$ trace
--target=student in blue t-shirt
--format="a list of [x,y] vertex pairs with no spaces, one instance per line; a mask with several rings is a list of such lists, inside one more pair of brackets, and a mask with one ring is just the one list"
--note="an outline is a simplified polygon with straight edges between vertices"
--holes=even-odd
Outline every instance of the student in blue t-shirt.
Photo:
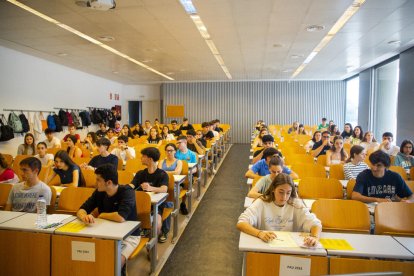
[[[247,178],[251,178],[253,179],[259,176],[264,176],[270,174],[269,168],[269,164],[270,160],[273,156],[278,156],[278,151],[274,148],[268,148],[263,151],[263,158],[259,161],[257,162],[246,172],[245,177]],[[290,175],[292,179],[296,179],[299,177],[296,173],[285,166],[283,166],[283,173]]]
[[382,151],[378,150],[371,154],[369,158],[371,163],[370,165],[371,169],[366,169],[357,176],[356,183],[352,195],[352,199],[361,201],[366,203],[373,202],[401,201],[410,202],[414,202],[414,197],[412,192],[400,175],[388,169],[391,163],[389,155]]

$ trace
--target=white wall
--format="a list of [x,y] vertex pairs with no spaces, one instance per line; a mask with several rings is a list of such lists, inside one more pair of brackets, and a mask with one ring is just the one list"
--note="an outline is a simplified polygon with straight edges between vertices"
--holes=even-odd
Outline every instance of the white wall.
[[[0,112],[7,117],[9,113],[2,109],[20,109],[54,111],[54,107],[85,109],[91,107],[109,108],[115,105],[122,105],[123,122],[127,122],[127,99],[147,101],[160,100],[159,86],[125,86],[120,83],[104,79],[90,74],[57,64],[7,48],[0,46]],[[16,138],[7,142],[0,142],[0,152],[15,155],[19,144],[23,143],[23,136],[16,134]],[[120,94],[120,100],[110,100],[109,94]],[[80,131],[82,138],[86,136],[87,130]],[[56,135],[60,138],[65,134],[63,132]],[[96,126],[89,128],[94,131]],[[38,140],[45,140],[43,136]]]

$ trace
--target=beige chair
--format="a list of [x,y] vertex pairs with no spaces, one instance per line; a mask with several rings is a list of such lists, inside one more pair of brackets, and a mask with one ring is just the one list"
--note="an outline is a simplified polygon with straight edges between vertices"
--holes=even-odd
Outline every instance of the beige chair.
[[354,187],[356,183],[356,179],[350,179],[347,183],[346,191],[347,193],[347,199],[351,199],[352,198],[352,194]]
[[0,210],[4,210],[5,206],[6,206],[9,195],[10,192],[13,186],[13,184],[5,183],[0,183]]
[[414,204],[410,203],[400,202],[382,202],[377,205],[375,209],[375,234],[388,235],[410,236],[414,237]]
[[122,171],[118,170],[118,183],[121,184],[128,184],[132,182],[134,175],[132,172],[128,171]]
[[345,179],[344,171],[343,166],[343,164],[334,164],[330,166],[329,174],[329,178],[338,179],[336,180],[341,180]]
[[94,188],[76,187],[67,187],[61,191],[60,195],[57,209],[54,213],[67,214],[76,215],[76,213],[85,201],[91,196],[95,189]]
[[85,180],[85,186],[87,187],[96,188],[96,176],[94,171],[93,170],[85,169],[81,169],[81,172]]
[[318,199],[312,204],[311,212],[315,214],[317,218],[321,220],[324,232],[339,232],[362,233],[370,234],[370,216],[368,208],[365,204],[359,201],[352,200],[330,199]]
[[310,177],[326,177],[326,174],[325,167],[319,164],[296,164],[292,165],[292,170],[298,174],[299,178]]
[[309,199],[317,199],[321,198],[332,199],[343,199],[343,189],[341,183],[336,179],[330,179],[318,177],[305,177],[300,180],[298,188],[298,193],[300,198]]
[[408,180],[408,176],[406,172],[403,167],[399,166],[390,166],[389,169],[390,170],[395,172],[399,174],[404,180]]

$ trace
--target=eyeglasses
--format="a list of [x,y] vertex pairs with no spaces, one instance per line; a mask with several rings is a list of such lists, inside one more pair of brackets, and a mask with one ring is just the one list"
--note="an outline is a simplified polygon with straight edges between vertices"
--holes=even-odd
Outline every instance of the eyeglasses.
[[321,136],[324,138],[329,139],[331,137],[329,136]]
[[166,152],[174,152],[176,150],[166,150]]

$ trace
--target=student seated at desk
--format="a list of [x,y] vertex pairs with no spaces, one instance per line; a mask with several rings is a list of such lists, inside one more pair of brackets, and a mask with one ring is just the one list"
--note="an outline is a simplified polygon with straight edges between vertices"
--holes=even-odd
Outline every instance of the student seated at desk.
[[8,200],[6,205],[5,210],[10,211],[15,211],[36,213],[36,202],[41,194],[45,200],[47,205],[50,205],[51,195],[51,189],[46,184],[39,180],[38,175],[40,171],[42,166],[40,160],[35,157],[29,157],[22,160],[19,165],[20,165],[21,175],[23,182],[15,184],[9,194]]
[[46,143],[42,142],[39,142],[37,145],[37,153],[34,157],[38,158],[41,162],[42,166],[46,166],[48,167],[53,165],[54,155],[46,152],[47,148],[47,147]]
[[[268,148],[275,148],[273,136],[269,134],[262,136],[262,140],[263,148],[261,149],[256,150],[253,154],[252,164],[254,164],[256,163],[263,158],[263,151]],[[278,154],[281,158],[282,156],[282,154],[278,151],[277,155]]]
[[354,145],[350,150],[350,156],[343,167],[345,179],[347,180],[352,179],[356,179],[359,174],[363,171],[370,168],[368,166],[364,161],[366,156],[366,151],[362,146],[358,145]]
[[[86,200],[77,212],[77,217],[86,224],[93,224],[96,220],[91,213],[96,207],[98,210],[98,218],[104,219],[121,223],[127,221],[137,221],[138,219],[136,210],[135,191],[128,185],[118,185],[118,177],[117,168],[110,164],[105,164],[95,169],[97,188],[88,200]],[[139,229],[137,229],[122,241],[121,250],[121,259],[122,275],[126,275],[126,261],[138,245],[140,241]]]
[[252,205],[241,214],[238,220],[237,226],[239,230],[247,234],[257,237],[266,242],[268,242],[278,237],[273,231],[310,232],[310,236],[304,238],[305,245],[310,246],[315,246],[319,238],[322,227],[320,220],[317,219],[315,215],[310,213],[297,198],[296,190],[291,177],[283,173],[277,175],[264,195],[254,201]]
[[271,158],[269,162],[269,168],[270,174],[267,175],[258,180],[255,186],[249,191],[248,196],[248,197],[253,198],[258,198],[262,196],[266,191],[271,184],[272,182],[278,174],[282,173],[283,169],[283,161],[280,157],[276,156]]
[[[268,148],[264,150],[262,159],[256,163],[246,172],[245,177],[254,179],[260,176],[264,176],[270,174],[269,168],[268,163],[269,165],[270,159],[274,156],[278,156],[279,151],[274,148]],[[293,179],[297,179],[299,177],[296,173],[285,166],[283,166],[283,173],[290,175]]]
[[71,187],[69,186],[78,187],[85,187],[85,180],[78,165],[75,164],[70,158],[67,152],[63,150],[61,150],[56,153],[54,160],[55,160],[55,167],[52,173],[45,182],[49,184],[57,174],[60,178],[60,182],[62,186]]
[[111,144],[110,140],[106,138],[102,138],[97,141],[97,143],[99,155],[95,156],[90,160],[88,164],[85,163],[80,166],[84,169],[86,169],[93,170],[98,167],[104,164],[111,164],[116,167],[118,166],[118,157],[115,155],[108,152],[108,150]]
[[400,175],[387,169],[391,163],[389,155],[381,150],[373,152],[369,157],[371,169],[363,171],[358,175],[354,189],[352,193],[352,199],[361,201],[366,203],[373,202],[403,201],[408,202],[414,202],[414,197],[412,192]]
[[[148,167],[143,170],[138,171],[135,175],[130,185],[135,189],[141,191],[160,193],[168,193],[168,188],[169,178],[167,173],[161,169],[157,168],[157,163],[160,157],[160,153],[158,149],[153,147],[148,147],[141,150],[141,160],[142,164]],[[167,239],[168,234],[170,227],[168,222],[162,224],[162,217],[163,211],[166,206],[166,202],[159,205],[158,210],[152,210],[157,213],[158,225],[157,233],[162,232],[159,238],[159,242],[164,243]]]

